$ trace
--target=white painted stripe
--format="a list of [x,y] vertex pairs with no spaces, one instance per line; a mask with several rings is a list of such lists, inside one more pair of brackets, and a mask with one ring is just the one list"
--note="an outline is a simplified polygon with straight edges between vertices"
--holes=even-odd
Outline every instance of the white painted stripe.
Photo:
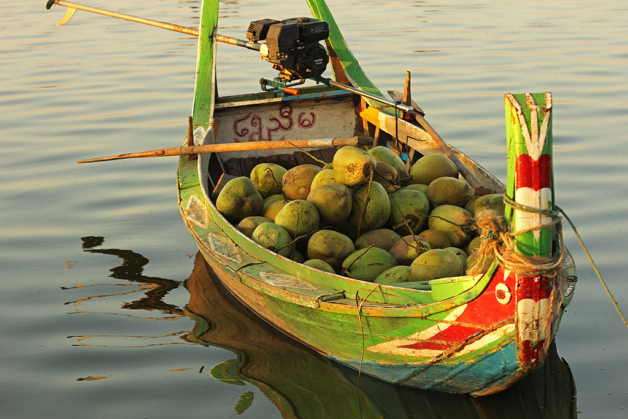
[[[539,192],[527,187],[525,188],[518,188],[516,191],[516,202],[531,207],[541,209],[547,209],[547,202],[551,203],[552,193],[551,188],[542,188]],[[515,211],[515,231],[522,230],[550,222],[551,218],[541,214],[522,211]],[[536,230],[534,233],[535,239],[539,240],[540,234],[540,230]]]
[[508,334],[514,332],[515,328],[515,324],[508,324],[484,336],[478,340],[470,344],[465,346],[461,351],[455,353],[453,357],[458,357],[477,350],[497,340],[502,338]]
[[[449,323],[445,323],[441,322],[421,332],[416,333],[408,337],[410,339],[423,340],[427,340],[438,334],[450,327],[452,325]],[[442,321],[450,322],[454,322],[463,313],[467,306],[467,304],[463,304],[465,305],[460,306],[455,309],[448,315]]]
[[551,333],[551,319],[545,320],[550,308],[550,301],[547,297],[537,302],[531,299],[520,300],[517,305],[518,332],[520,339],[536,343],[542,340],[547,340]]
[[413,345],[419,342],[427,341],[439,333],[450,327],[451,323],[445,323],[442,321],[453,322],[463,313],[467,306],[466,304],[456,308],[444,318],[441,322],[422,331],[404,338],[397,338],[390,341],[377,344],[366,349],[371,352],[382,353],[397,355],[420,357],[431,357],[439,355],[444,351],[441,350],[418,349],[406,348],[400,348],[403,346]]

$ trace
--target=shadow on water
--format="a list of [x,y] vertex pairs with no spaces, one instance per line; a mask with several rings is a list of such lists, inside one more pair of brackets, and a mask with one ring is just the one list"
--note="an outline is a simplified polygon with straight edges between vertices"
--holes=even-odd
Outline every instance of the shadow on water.
[[[111,277],[135,283],[144,296],[130,303],[123,303],[122,308],[134,310],[158,310],[165,314],[186,315],[195,322],[193,332],[173,332],[188,343],[218,347],[232,351],[236,357],[212,367],[210,373],[213,378],[227,384],[242,385],[249,383],[256,386],[280,411],[284,418],[418,418],[423,419],[474,418],[531,418],[564,419],[577,417],[575,384],[569,365],[558,356],[555,345],[551,350],[545,365],[514,386],[496,395],[481,398],[413,389],[389,384],[330,361],[280,332],[260,319],[230,294],[207,265],[199,252],[196,256],[194,270],[184,284],[190,295],[187,307],[183,309],[162,300],[168,293],[181,285],[180,281],[143,276],[143,268],[150,261],[132,250],[95,249],[104,243],[103,237],[84,237],[83,248],[85,252],[119,256],[123,264],[110,270]],[[254,396],[253,392],[244,392],[237,404],[235,413],[241,414],[251,406]]]

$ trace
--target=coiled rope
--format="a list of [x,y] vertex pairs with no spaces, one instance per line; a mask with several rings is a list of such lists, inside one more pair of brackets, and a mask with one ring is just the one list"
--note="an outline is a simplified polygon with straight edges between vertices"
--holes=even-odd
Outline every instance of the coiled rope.
[[[484,210],[475,217],[475,228],[483,239],[479,248],[477,262],[467,271],[467,275],[476,275],[484,272],[487,264],[494,257],[503,268],[517,274],[542,275],[561,278],[565,276],[564,269],[565,250],[562,229],[562,215],[568,221],[616,310],[628,329],[628,323],[587,249],[574,224],[564,211],[556,205],[556,210],[543,210],[523,205],[512,200],[504,194],[504,204],[521,211],[540,214],[549,217],[551,221],[531,228],[519,230],[515,232],[509,231],[503,216],[499,215],[493,210]],[[516,236],[554,226],[558,228],[560,251],[551,257],[525,256],[516,253],[515,240]]]

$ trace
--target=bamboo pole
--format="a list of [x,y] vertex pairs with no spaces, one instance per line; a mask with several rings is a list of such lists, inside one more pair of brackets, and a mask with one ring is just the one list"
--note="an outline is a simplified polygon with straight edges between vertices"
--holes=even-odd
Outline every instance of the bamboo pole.
[[328,148],[350,146],[355,146],[372,145],[374,139],[367,137],[356,137],[351,138],[283,141],[267,141],[240,143],[232,143],[212,144],[193,146],[185,146],[145,151],[98,158],[79,160],[78,163],[88,163],[133,158],[140,158],[191,155],[207,153],[213,153],[266,150],[277,149],[285,149]]
[[[63,20],[57,22],[57,26],[62,26],[69,21],[77,10],[79,10],[143,24],[198,37],[200,32],[196,29],[158,21],[93,7],[65,1],[61,0],[48,0],[45,8],[50,9],[55,4],[69,8]],[[253,50],[260,50],[261,44],[246,41],[217,34],[216,39],[217,41],[242,47]]]

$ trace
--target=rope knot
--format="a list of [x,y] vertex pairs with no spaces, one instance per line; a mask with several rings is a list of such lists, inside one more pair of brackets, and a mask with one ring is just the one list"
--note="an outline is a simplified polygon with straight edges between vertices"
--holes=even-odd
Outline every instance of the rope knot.
[[[564,257],[564,253],[560,217],[554,215],[551,222],[539,225],[528,229],[515,232],[511,232],[506,224],[504,217],[491,209],[483,211],[476,215],[475,220],[476,228],[482,240],[475,262],[467,270],[467,275],[477,275],[483,273],[492,263],[496,259],[498,263],[506,269],[519,274],[555,276],[561,268]],[[560,250],[558,254],[549,258],[522,255],[516,252],[515,236],[526,232],[533,231],[552,226],[556,225],[559,231],[558,237],[560,244]],[[536,212],[545,215],[548,211],[530,209],[526,208],[530,212]]]

